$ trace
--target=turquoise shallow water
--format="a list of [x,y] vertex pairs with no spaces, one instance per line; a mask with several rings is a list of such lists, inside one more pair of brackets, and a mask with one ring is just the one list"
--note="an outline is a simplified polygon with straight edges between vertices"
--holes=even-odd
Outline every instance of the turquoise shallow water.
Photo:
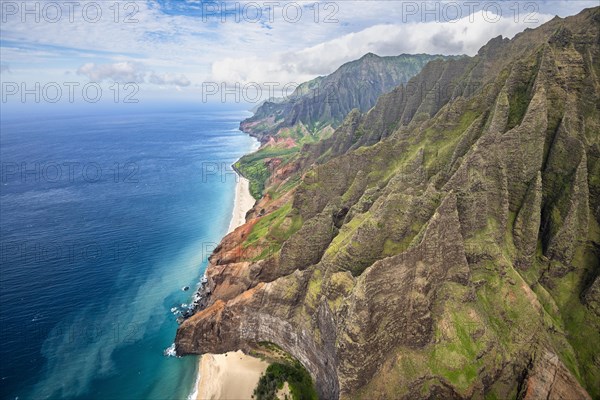
[[108,112],[79,116],[67,114],[11,118],[3,114],[0,153],[2,165],[0,208],[2,266],[0,279],[1,367],[2,398],[145,399],[185,399],[193,388],[196,372],[196,359],[165,357],[162,353],[173,341],[177,325],[173,310],[188,302],[206,266],[206,258],[227,230],[233,206],[235,177],[229,165],[252,148],[255,141],[236,129],[241,119],[249,114],[241,109],[191,107],[116,114]]

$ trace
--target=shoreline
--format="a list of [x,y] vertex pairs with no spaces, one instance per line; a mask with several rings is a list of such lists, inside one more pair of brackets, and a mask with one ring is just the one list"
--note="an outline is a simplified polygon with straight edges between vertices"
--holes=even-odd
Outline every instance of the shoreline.
[[[198,363],[198,372],[193,391],[188,399],[195,400],[218,399],[250,399],[261,375],[268,368],[268,363],[257,358],[249,356],[239,351],[222,354],[205,354],[200,357]],[[233,211],[227,235],[246,222],[246,214],[254,205],[256,201],[249,192],[249,180],[243,177],[236,171],[238,178],[236,185]]]
[[238,227],[242,225],[246,222],[246,214],[254,205],[256,201],[255,200],[250,193],[249,186],[249,180],[243,177],[236,171],[238,179],[236,184],[234,206],[227,234],[231,233]]

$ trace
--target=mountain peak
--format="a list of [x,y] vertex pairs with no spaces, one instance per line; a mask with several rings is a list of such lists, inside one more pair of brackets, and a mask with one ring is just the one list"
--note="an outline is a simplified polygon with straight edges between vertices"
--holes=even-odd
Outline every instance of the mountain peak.
[[372,53],[373,52],[369,52],[360,58],[360,60],[374,58],[382,58],[376,54]]

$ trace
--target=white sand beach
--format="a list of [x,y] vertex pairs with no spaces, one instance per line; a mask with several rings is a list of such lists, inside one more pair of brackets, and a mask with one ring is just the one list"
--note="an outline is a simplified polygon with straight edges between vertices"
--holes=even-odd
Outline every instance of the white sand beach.
[[249,188],[249,180],[238,175],[238,180],[236,185],[236,189],[233,212],[228,231],[230,233],[245,223],[245,219],[246,213],[255,205],[255,200],[250,193]]
[[200,375],[197,400],[220,399],[239,400],[246,399],[250,399],[257,384],[261,374],[265,371],[269,364],[262,360],[246,355],[240,351],[217,355],[206,354],[201,357],[200,366]]
[[[261,375],[268,368],[268,363],[259,359],[246,355],[240,351],[223,354],[206,354],[200,357],[199,368],[199,377],[197,381],[197,400],[220,399],[250,399]],[[249,189],[249,181],[243,177],[239,177],[236,187],[234,207],[228,233],[245,223],[245,214],[253,207],[255,200],[251,195]]]

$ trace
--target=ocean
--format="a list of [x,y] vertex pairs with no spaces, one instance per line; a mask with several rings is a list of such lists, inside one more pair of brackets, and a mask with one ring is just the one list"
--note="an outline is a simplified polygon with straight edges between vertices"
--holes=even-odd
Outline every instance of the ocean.
[[197,371],[196,357],[167,357],[163,353],[174,341],[177,313],[189,302],[206,267],[208,255],[226,232],[232,213],[236,179],[230,165],[256,145],[254,140],[238,130],[239,121],[251,114],[240,107],[188,106],[114,112],[108,110],[28,114],[2,115],[0,142],[1,179],[0,206],[1,273],[0,278],[0,385],[3,399],[186,399],[193,389]]

